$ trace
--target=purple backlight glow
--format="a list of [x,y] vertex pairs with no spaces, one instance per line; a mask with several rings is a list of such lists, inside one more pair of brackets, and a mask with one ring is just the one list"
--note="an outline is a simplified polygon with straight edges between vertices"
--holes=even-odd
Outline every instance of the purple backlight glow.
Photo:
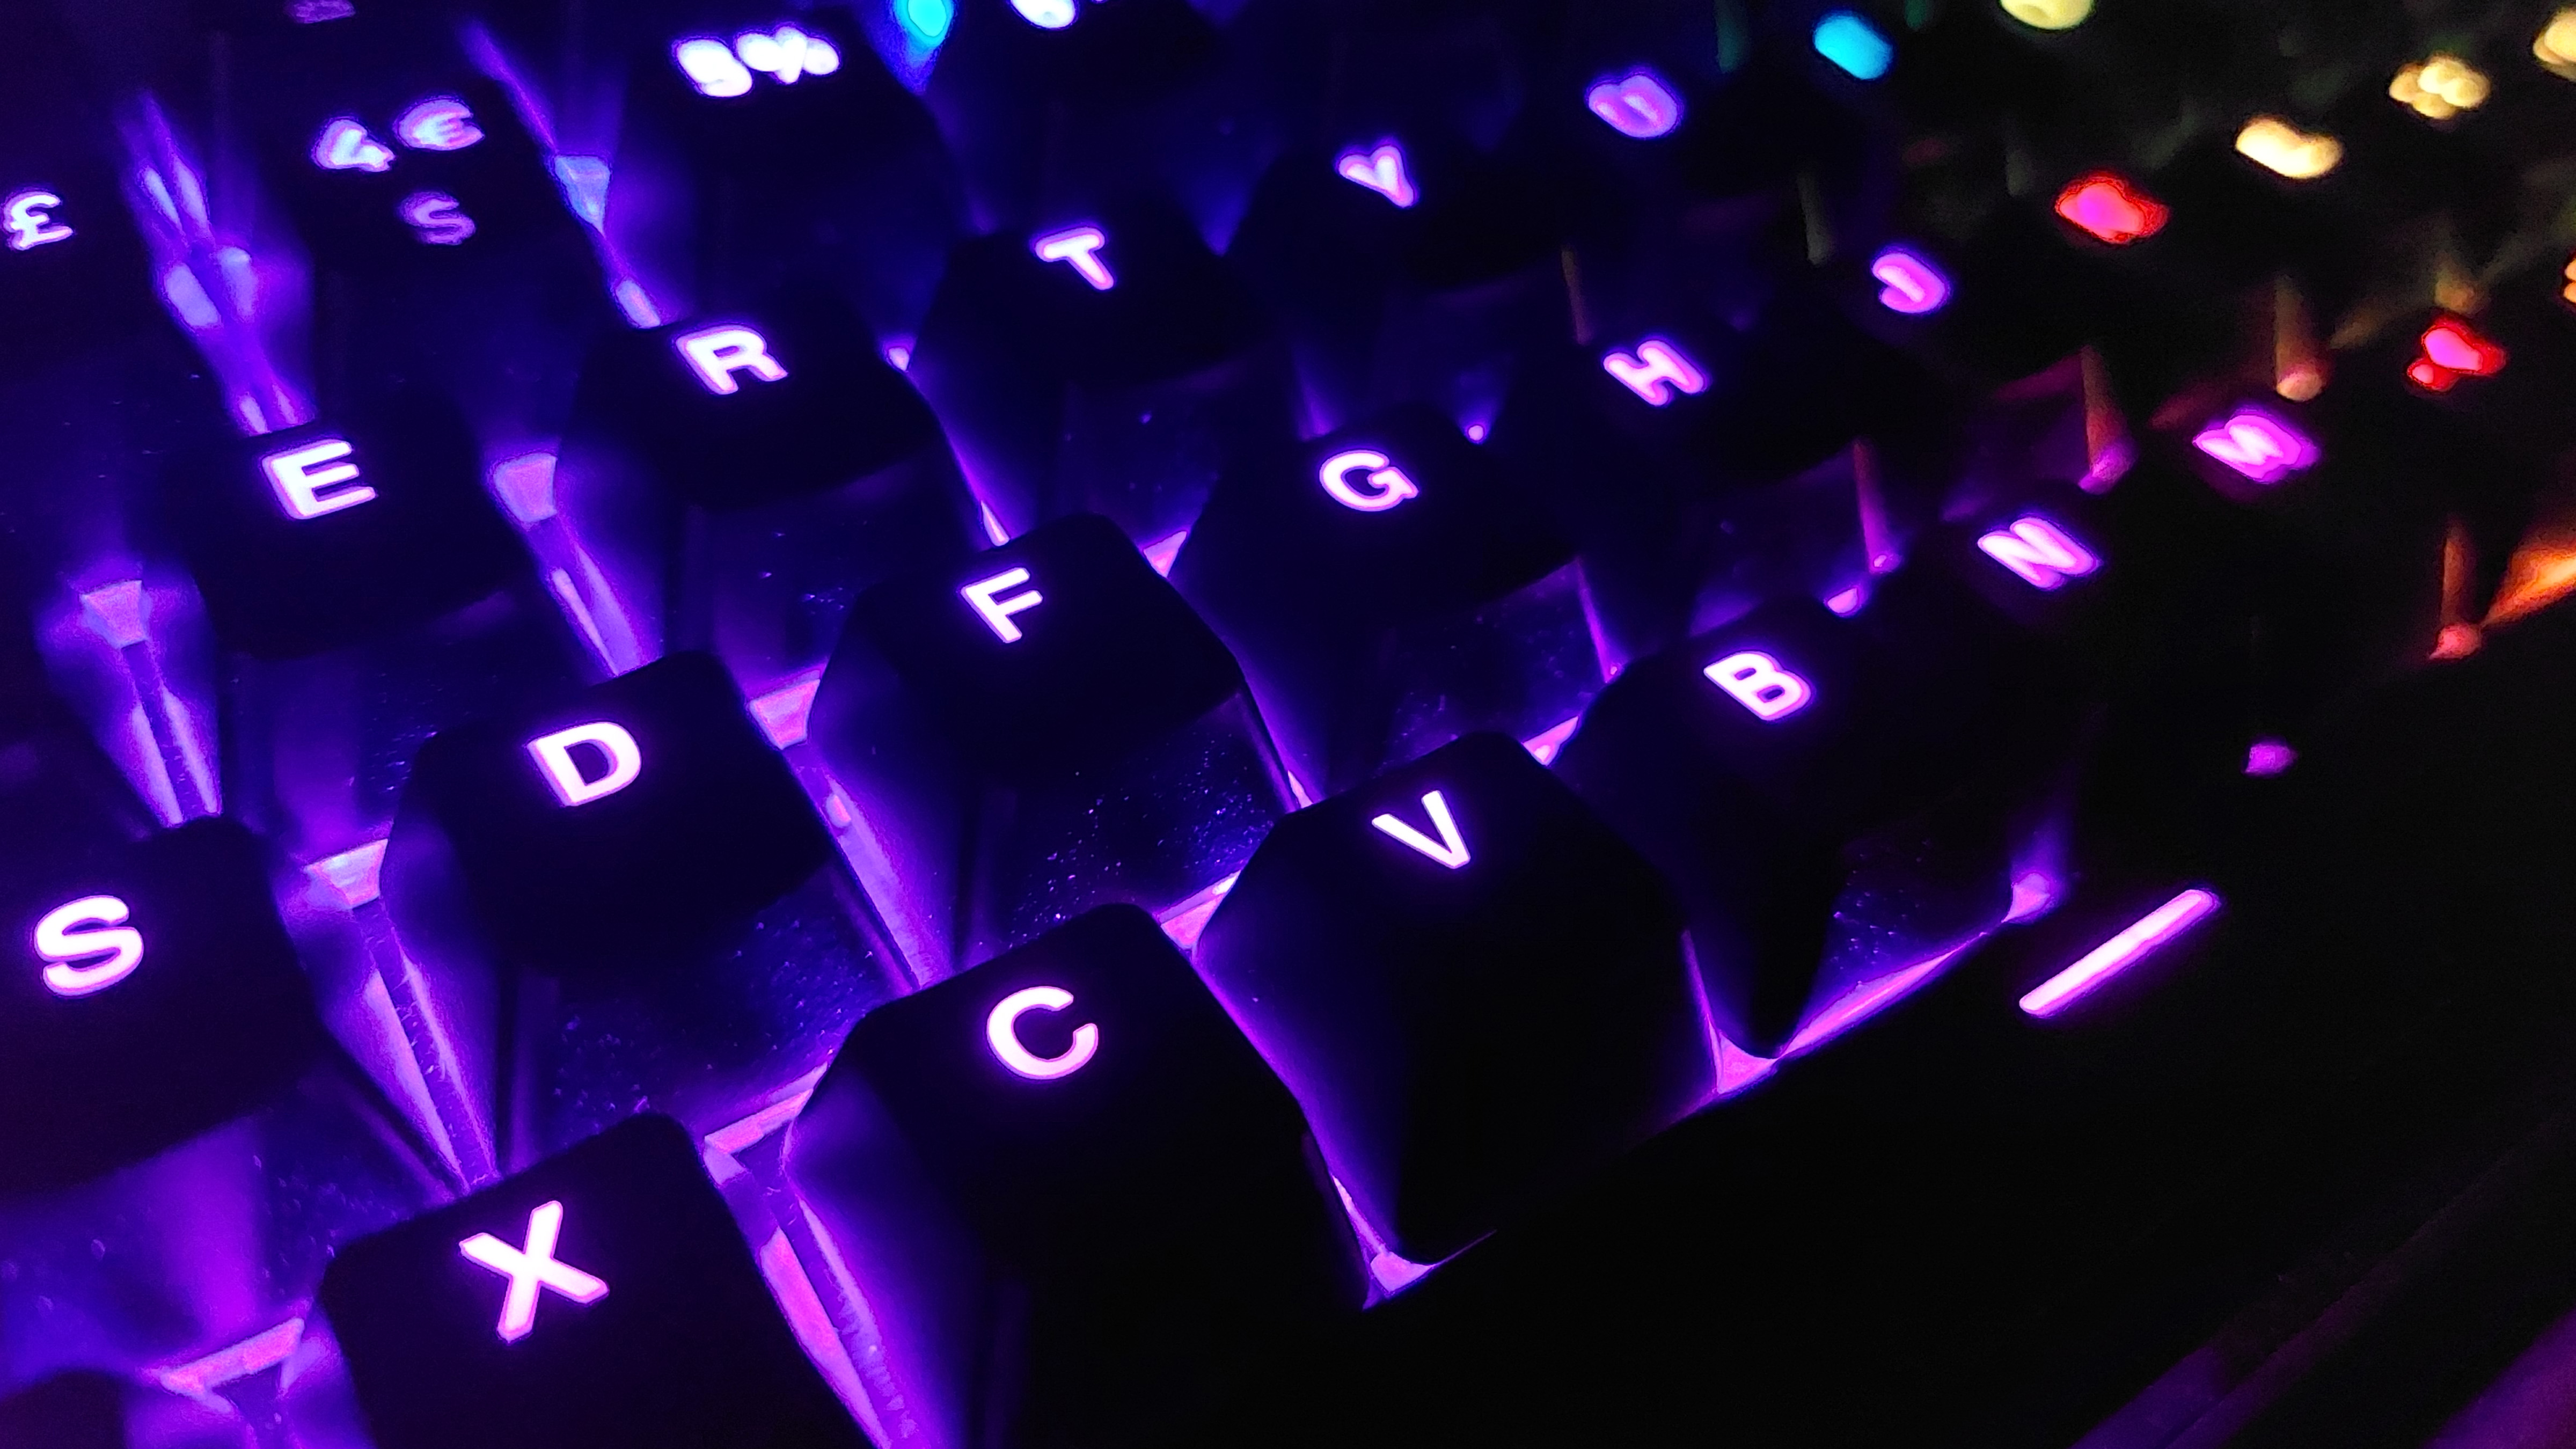
[[1042,261],[1068,263],[1094,290],[1105,291],[1115,288],[1116,278],[1100,254],[1106,243],[1105,233],[1098,226],[1084,225],[1034,238],[1031,245],[1032,253]]
[[1390,139],[1369,152],[1351,151],[1336,160],[1336,173],[1345,179],[1380,194],[1400,209],[1409,209],[1419,200],[1418,192],[1409,176],[1401,147]]
[[1915,990],[1968,948],[1963,944],[1921,962],[1857,986],[1810,1019],[1783,1048],[1782,1059],[1806,1053],[1868,1020]]
[[1654,407],[1665,407],[1672,401],[1674,392],[1696,395],[1706,390],[1708,380],[1704,372],[1674,344],[1663,338],[1648,338],[1637,345],[1634,354],[1612,351],[1603,358],[1603,367],[1608,373]]
[[1877,300],[1891,310],[1909,316],[1928,314],[1943,307],[1951,295],[1951,283],[1937,268],[1918,254],[1903,247],[1890,247],[1880,253],[1871,264],[1871,275],[1883,284]]
[[2006,527],[1980,536],[1977,548],[2032,586],[2043,591],[2055,591],[2070,579],[2089,575],[2100,569],[2100,558],[2050,519],[2035,514],[2022,516]]
[[1648,140],[1668,134],[1681,122],[1682,104],[1666,84],[1651,71],[1639,70],[1623,78],[1598,82],[1586,92],[1586,104],[1594,114],[1625,136]]
[[2198,887],[2186,889],[2021,998],[2019,1004],[2024,1013],[2044,1019],[2055,1016],[2121,972],[2145,959],[2217,909],[2221,901],[2213,892]]
[[2245,404],[2223,419],[2214,421],[2193,438],[2195,447],[2253,482],[2270,485],[2313,466],[2322,456],[2316,444],[2287,421],[2266,409]]
[[213,1394],[213,1390],[284,1362],[302,1341],[305,1320],[297,1317],[222,1349],[177,1366],[149,1371],[146,1376],[170,1392],[190,1397],[213,1408],[229,1410],[231,1405]]
[[2297,751],[2285,742],[2273,738],[2253,742],[2249,749],[2244,772],[2248,776],[2267,777],[2278,775],[2289,769],[2297,759]]
[[749,701],[750,711],[774,747],[783,750],[801,743],[807,738],[810,712],[821,680],[821,670],[814,671]]

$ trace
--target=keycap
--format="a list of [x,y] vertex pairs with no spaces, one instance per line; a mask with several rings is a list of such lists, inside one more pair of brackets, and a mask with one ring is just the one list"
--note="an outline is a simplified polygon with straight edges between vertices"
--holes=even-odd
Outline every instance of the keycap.
[[131,1373],[214,1355],[299,1317],[333,1247],[422,1207],[444,1192],[426,1142],[332,1036],[269,890],[269,852],[235,821],[213,817],[135,839],[20,786],[4,803],[10,854],[0,1018],[0,1086],[20,1108],[0,1128],[0,1237],[13,1271],[0,1281],[0,1332],[13,1378],[80,1366]]
[[911,337],[926,312],[947,251],[967,232],[963,187],[929,112],[885,67],[853,18],[831,11],[753,3],[677,7],[634,24],[645,32],[632,48],[604,229],[665,317],[754,305],[791,279],[831,276],[872,323],[892,335]]
[[1717,1025],[1730,1041],[1769,1057],[1858,988],[1951,953],[2002,921],[2012,902],[2007,787],[2045,777],[2048,760],[2024,761],[2025,779],[1968,776],[1961,759],[1938,750],[1940,695],[1915,692],[1861,631],[1808,599],[1769,602],[1728,625],[1628,667],[1595,704],[1554,762],[1558,774],[1671,882],[1689,917],[1691,945]]
[[1534,495],[1540,484],[1469,441],[1437,411],[1418,405],[1385,410],[1313,443],[1279,451],[1226,474],[1172,568],[1172,583],[1235,649],[1289,768],[1312,795],[1331,794],[1470,731],[1492,730],[1532,739],[1574,719],[1604,679],[1570,548]]
[[1271,165],[1226,255],[1281,325],[1295,352],[1313,415],[1336,428],[1400,400],[1423,400],[1463,419],[1490,420],[1508,381],[1511,362],[1526,347],[1565,343],[1572,335],[1562,260],[1537,187],[1529,177],[1481,156],[1467,143],[1427,126],[1404,132],[1355,132],[1341,148],[1293,150]]
[[1356,1312],[1364,1286],[1356,1248],[1296,1105],[1151,918],[1130,905],[1085,913],[1028,943],[870,1015],[857,1026],[790,1132],[789,1171],[877,1315],[891,1368],[924,1428],[950,1442],[1073,1443],[1152,1442],[1174,1433],[1278,1345]]
[[1102,513],[1144,544],[1186,528],[1226,463],[1265,444],[1293,439],[1293,382],[1285,355],[1258,308],[1170,202],[1146,197],[1052,219],[1032,231],[997,234],[966,243],[953,252],[911,365],[911,374],[940,416],[979,496],[1013,534],[1076,510]]
[[220,642],[262,660],[294,658],[387,636],[492,595],[527,570],[525,555],[482,484],[476,439],[455,404],[433,393],[411,391],[298,427],[204,449],[170,464],[161,485],[161,522],[196,577]]
[[320,1302],[348,1364],[369,1429],[383,1449],[423,1449],[469,1441],[505,1449],[555,1449],[606,1442],[638,1446],[804,1445],[856,1449],[867,1442],[798,1347],[685,1130],[667,1118],[645,1114],[608,1130],[491,1187],[342,1248],[324,1279]]
[[1508,737],[1477,733],[1280,822],[1205,927],[1194,958],[1200,971],[1305,1107],[1326,1157],[1359,1213],[1403,1259],[1437,1263],[1700,1103],[1713,1085],[1709,1043],[1680,948],[1681,912],[1650,866]]
[[491,1011],[491,992],[505,991],[516,1021],[503,1140],[549,1151],[650,1104],[708,1131],[767,1104],[767,1094],[822,1064],[838,1028],[889,993],[895,970],[803,789],[746,711],[738,689],[713,657],[683,652],[530,710],[441,730],[418,753],[386,851],[382,890],[395,925],[451,1010]]
[[508,89],[475,67],[451,22],[428,12],[369,7],[362,11],[295,25],[258,24],[230,42],[237,87],[226,96],[314,267],[312,388],[325,413],[390,386],[429,381],[457,398],[485,435],[516,445],[549,438],[562,428],[574,366],[592,335],[616,323],[592,236],[568,206],[547,154],[514,107]]
[[59,1449],[127,1449],[128,1439],[122,1386],[108,1373],[73,1371],[49,1377],[0,1400],[0,1445],[55,1446]]
[[976,511],[936,418],[844,303],[816,289],[787,289],[752,307],[603,338],[587,364],[554,484],[565,518],[596,556],[644,631],[643,647],[711,649],[754,689],[823,663],[852,596],[895,572],[963,555],[982,541]]
[[918,968],[933,977],[1027,939],[1094,906],[1122,900],[1163,911],[1238,870],[1290,797],[1237,665],[1221,642],[1106,518],[1077,514],[950,567],[891,580],[859,596],[813,702],[811,735],[891,878],[863,877]]
[[0,1027],[8,1042],[1,1071],[11,1100],[29,1104],[1,1125],[0,1184],[17,1191],[75,1182],[144,1158],[261,1104],[304,1072],[326,1041],[306,982],[269,898],[257,840],[229,821],[205,820],[127,844],[95,825],[21,818],[19,838],[48,847],[15,853],[8,939],[20,958],[0,981],[13,1003]]

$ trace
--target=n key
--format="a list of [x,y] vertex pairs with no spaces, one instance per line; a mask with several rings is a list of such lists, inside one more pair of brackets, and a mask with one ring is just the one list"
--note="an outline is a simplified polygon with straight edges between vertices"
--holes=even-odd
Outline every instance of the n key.
[[1326,1157],[1362,1215],[1404,1259],[1436,1263],[1698,1105],[1712,1088],[1713,1062],[1681,949],[1679,912],[1651,869],[1525,751],[1505,737],[1480,733],[1280,822],[1204,929],[1196,959],[1211,985],[1305,1105]]
[[789,1170],[883,1325],[889,1366],[910,1404],[948,1444],[1160,1443],[1272,1348],[1358,1310],[1364,1281],[1349,1226],[1315,1157],[1297,1106],[1152,919],[1133,907],[1104,907],[862,1020],[791,1130]]
[[609,1443],[631,1449],[863,1449],[867,1442],[798,1346],[686,1131],[667,1118],[644,1115],[585,1141],[488,1189],[342,1249],[320,1292],[374,1440],[386,1449],[446,1449],[465,1442],[497,1449],[581,1449]]

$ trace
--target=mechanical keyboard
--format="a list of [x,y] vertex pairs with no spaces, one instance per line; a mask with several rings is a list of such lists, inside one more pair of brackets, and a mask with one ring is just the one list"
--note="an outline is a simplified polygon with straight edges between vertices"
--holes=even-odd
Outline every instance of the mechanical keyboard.
[[1137,1449],[1189,1445],[1956,1445],[1987,1449],[2525,1449],[2576,1443],[2576,753],[2576,52],[2576,7],[2508,0],[0,0],[0,1240],[0,1449]]

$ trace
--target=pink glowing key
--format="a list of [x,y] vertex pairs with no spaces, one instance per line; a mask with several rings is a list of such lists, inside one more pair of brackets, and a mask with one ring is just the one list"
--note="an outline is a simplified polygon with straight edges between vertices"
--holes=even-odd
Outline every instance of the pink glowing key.
[[1871,275],[1884,284],[1878,300],[1889,309],[1905,315],[1923,315],[1937,310],[1948,301],[1952,289],[1946,277],[1927,260],[1907,249],[1892,246],[1879,254],[1871,266]]
[[2042,1018],[2052,1017],[2127,968],[2138,963],[2219,908],[2219,897],[2204,888],[2186,889],[2021,998],[2019,1004],[2026,1014]]
[[2193,440],[2200,450],[2252,481],[2269,485],[2314,465],[2322,457],[2317,445],[2286,421],[2263,408],[2247,405],[2205,427]]
[[1602,359],[1605,371],[1656,408],[1668,405],[1675,392],[1697,395],[1707,388],[1707,375],[1675,345],[1662,338],[1649,338],[1639,343],[1634,354],[1612,351]]
[[554,1258],[564,1213],[561,1201],[549,1201],[532,1209],[522,1249],[514,1249],[490,1233],[478,1233],[458,1243],[460,1255],[509,1279],[496,1331],[505,1342],[516,1342],[533,1331],[540,1292],[549,1288],[577,1303],[589,1304],[607,1296],[610,1287],[603,1280]]
[[1336,163],[1337,174],[1384,197],[1400,209],[1412,207],[1418,199],[1418,192],[1408,173],[1403,152],[1397,144],[1387,141],[1368,152],[1353,151],[1340,156]]
[[1678,125],[1682,110],[1680,102],[1663,82],[1651,73],[1641,70],[1618,80],[1598,82],[1586,94],[1587,105],[1598,117],[1625,135],[1639,139],[1650,139],[1668,134]]

